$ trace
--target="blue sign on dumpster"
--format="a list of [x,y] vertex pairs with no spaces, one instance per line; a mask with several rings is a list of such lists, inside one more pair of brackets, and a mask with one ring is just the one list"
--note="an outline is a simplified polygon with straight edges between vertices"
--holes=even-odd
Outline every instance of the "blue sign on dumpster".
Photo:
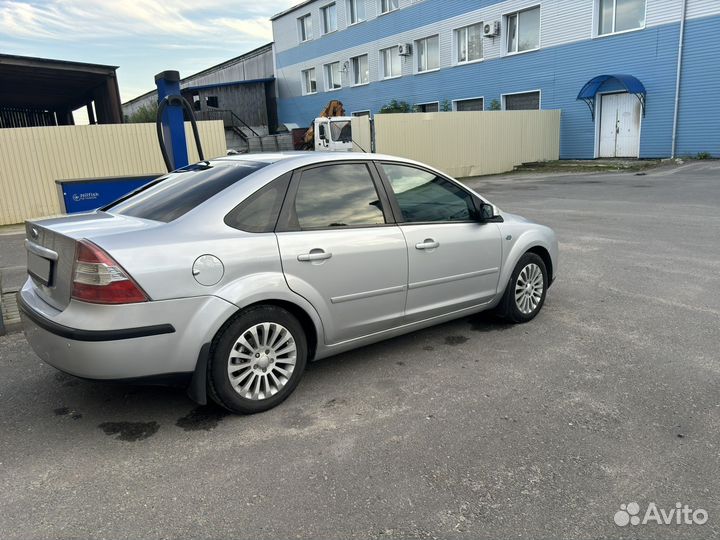
[[152,175],[73,180],[56,181],[60,186],[64,205],[66,213],[88,212],[108,204],[141,187],[160,176],[161,174]]

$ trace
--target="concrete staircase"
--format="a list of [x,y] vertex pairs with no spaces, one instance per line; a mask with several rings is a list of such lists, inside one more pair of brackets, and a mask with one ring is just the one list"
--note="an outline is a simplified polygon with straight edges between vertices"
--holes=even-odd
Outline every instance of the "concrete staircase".
[[241,153],[247,152],[248,146],[247,137],[240,134],[236,132],[236,130],[231,127],[226,127],[225,130],[226,146],[228,150],[232,150]]

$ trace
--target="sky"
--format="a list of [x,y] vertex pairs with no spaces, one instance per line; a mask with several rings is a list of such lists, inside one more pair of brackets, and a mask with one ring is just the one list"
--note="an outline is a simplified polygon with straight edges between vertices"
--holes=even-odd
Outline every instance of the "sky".
[[300,2],[296,0],[39,0],[0,0],[0,52],[4,53],[119,66],[117,73],[122,100],[126,101],[155,88],[153,75],[165,70],[175,69],[184,77],[249,51],[273,40],[269,17]]

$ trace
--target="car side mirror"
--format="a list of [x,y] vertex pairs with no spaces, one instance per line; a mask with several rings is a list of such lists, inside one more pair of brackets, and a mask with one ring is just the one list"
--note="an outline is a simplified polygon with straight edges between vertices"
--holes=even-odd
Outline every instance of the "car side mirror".
[[501,215],[497,213],[495,206],[479,199],[475,199],[475,203],[477,210],[476,219],[480,222],[484,223],[491,222],[498,223],[504,221]]
[[320,140],[326,140],[326,133],[325,126],[324,124],[320,124],[318,127],[319,130],[318,135],[318,136]]

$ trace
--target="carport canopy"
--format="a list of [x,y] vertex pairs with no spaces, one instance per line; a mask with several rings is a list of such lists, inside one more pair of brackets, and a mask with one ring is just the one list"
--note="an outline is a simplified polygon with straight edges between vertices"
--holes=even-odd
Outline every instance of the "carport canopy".
[[116,74],[117,66],[111,66],[4,54],[0,54],[0,128],[74,124],[72,111],[87,106],[90,123],[123,123],[122,110]]
[[577,100],[582,100],[588,105],[593,120],[595,119],[596,101],[596,95],[604,85],[614,83],[618,86],[624,88],[627,92],[635,95],[640,102],[643,116],[645,115],[646,90],[642,82],[632,75],[622,74],[614,75],[601,75],[593,78],[584,85],[577,97]]

